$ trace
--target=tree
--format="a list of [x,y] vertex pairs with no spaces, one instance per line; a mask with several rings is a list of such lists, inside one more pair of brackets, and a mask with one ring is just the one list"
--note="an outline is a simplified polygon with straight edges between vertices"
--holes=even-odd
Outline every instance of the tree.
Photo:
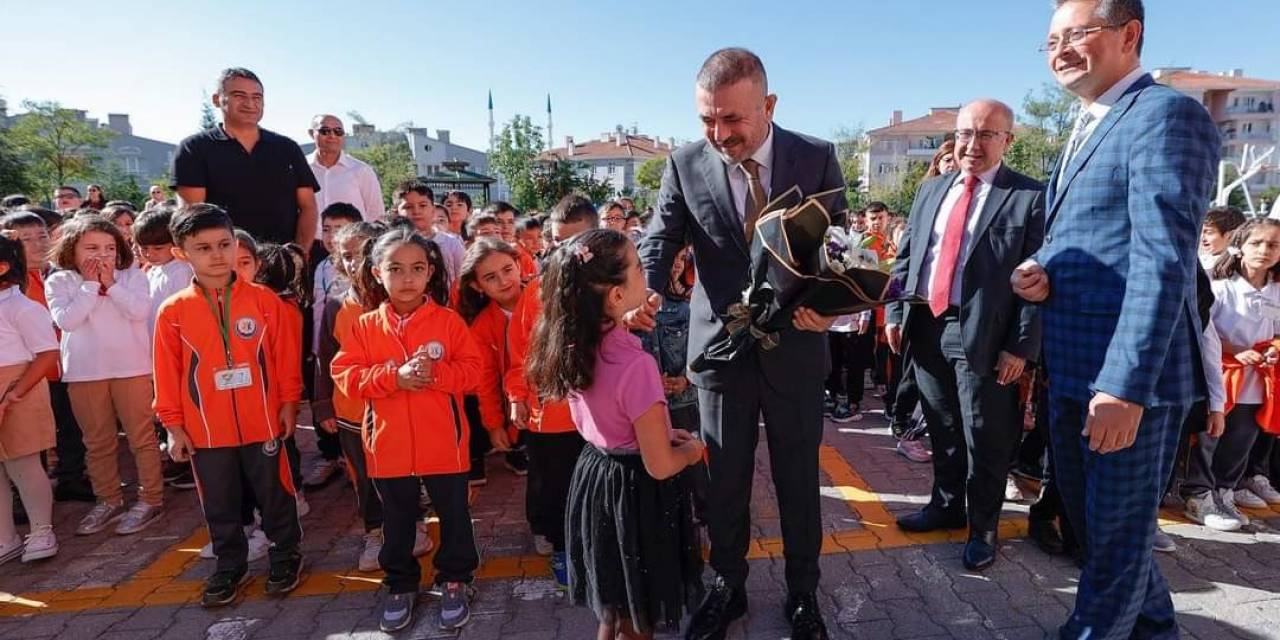
[[615,191],[609,182],[595,178],[588,167],[582,163],[558,159],[553,161],[540,163],[530,174],[530,184],[537,200],[534,209],[545,210],[549,209],[565,196],[574,193],[582,194],[594,203],[600,203],[614,196]]
[[357,150],[350,151],[351,155],[369,164],[379,179],[384,201],[390,208],[392,193],[398,184],[416,177],[417,169],[407,139],[399,138],[393,142],[379,142]]
[[[490,165],[504,180],[510,188],[512,203],[520,209],[542,209],[540,194],[534,183],[534,175],[538,167],[538,156],[543,147],[543,137],[541,128],[533,124],[530,116],[516,115],[509,123],[505,124],[497,137],[497,144],[490,156]],[[553,180],[555,176],[548,176],[544,181],[544,188]]]
[[858,210],[863,209],[865,197],[862,187],[862,158],[866,150],[865,128],[859,125],[854,127],[840,127],[835,131],[833,136],[837,158],[846,187],[846,197],[850,210]]
[[1029,91],[1024,99],[1023,108],[1026,118],[1025,124],[1017,130],[1015,140],[1006,153],[1005,162],[1015,170],[1042,181],[1047,179],[1070,135],[1074,122],[1074,112],[1076,98],[1056,84],[1044,84],[1038,94]]
[[662,177],[665,171],[667,160],[665,157],[655,157],[646,161],[637,169],[635,179],[636,183],[644,189],[657,192],[660,189]]
[[11,194],[24,193],[31,197],[38,197],[27,166],[10,140],[10,135],[7,129],[0,128],[0,197]]
[[211,129],[217,126],[218,120],[211,104],[210,97],[207,92],[202,92],[202,96],[200,126],[200,131]]
[[874,189],[870,195],[871,200],[885,203],[889,210],[897,215],[906,216],[910,214],[916,194],[928,168],[928,162],[911,161],[908,165],[906,173],[896,187]]
[[96,173],[95,179],[99,181],[107,200],[125,200],[139,207],[144,205],[149,196],[147,189],[139,184],[136,176],[127,172],[119,161],[111,160],[106,162],[104,167],[100,168]]
[[23,105],[27,113],[19,115],[9,132],[10,141],[20,156],[27,162],[34,187],[41,193],[48,194],[57,186],[73,181],[91,179],[96,173],[94,165],[98,158],[98,152],[105,148],[114,133],[107,129],[93,127],[79,112],[61,107],[58,103],[25,101]]

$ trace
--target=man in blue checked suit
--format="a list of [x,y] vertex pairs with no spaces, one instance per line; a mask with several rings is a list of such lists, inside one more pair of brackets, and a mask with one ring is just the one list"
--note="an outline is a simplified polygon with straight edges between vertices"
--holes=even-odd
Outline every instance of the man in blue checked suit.
[[1046,232],[1041,250],[1014,272],[1013,285],[1019,295],[1042,306],[1043,358],[1049,377],[1051,438],[1056,476],[1072,526],[1083,535],[1086,557],[1074,611],[1059,633],[1065,639],[1176,638],[1178,631],[1168,587],[1151,555],[1159,501],[1169,474],[1181,425],[1192,404],[1206,394],[1196,343],[1201,328],[1196,309],[1195,279],[1197,238],[1215,179],[1221,141],[1216,127],[1201,104],[1153,81],[1139,66],[1146,18],[1141,0],[1058,0],[1044,49],[1056,81],[1081,99],[1080,115],[1047,188]]

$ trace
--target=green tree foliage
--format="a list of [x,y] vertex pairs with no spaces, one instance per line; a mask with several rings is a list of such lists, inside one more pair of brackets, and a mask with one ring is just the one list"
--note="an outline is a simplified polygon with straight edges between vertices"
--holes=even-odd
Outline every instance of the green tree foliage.
[[1073,114],[1076,98],[1056,84],[1045,84],[1038,93],[1029,91],[1023,102],[1025,120],[1016,133],[1015,140],[1006,153],[1005,162],[1015,170],[1042,181],[1046,181],[1070,135],[1074,123]]
[[538,166],[538,156],[544,145],[542,129],[534,124],[529,116],[516,115],[509,123],[505,124],[498,135],[495,148],[490,155],[490,165],[504,180],[510,189],[512,204],[521,209],[544,209],[540,192],[545,193],[554,188],[555,174],[543,178],[541,190],[535,183],[534,177]]
[[97,172],[95,179],[99,181],[107,200],[124,200],[129,202],[139,209],[143,206],[148,198],[149,182],[145,187],[138,182],[136,176],[127,172],[119,161],[109,160]]
[[33,198],[41,197],[29,174],[29,169],[10,140],[10,132],[6,129],[0,127],[0,197],[11,194],[24,193]]
[[212,106],[210,97],[206,92],[202,92],[201,114],[199,126],[201,131],[215,128],[218,123],[218,119]]
[[637,170],[635,179],[637,184],[644,189],[656,192],[660,189],[661,181],[667,161],[666,157],[655,157],[644,162]]
[[870,195],[870,201],[880,201],[886,204],[890,211],[896,215],[909,216],[917,192],[928,169],[928,162],[911,161],[908,166],[907,170],[897,187],[873,189]]
[[407,140],[402,137],[393,142],[372,144],[361,149],[349,151],[351,155],[369,164],[379,178],[384,202],[390,208],[392,194],[397,184],[416,177],[417,169]]
[[841,127],[836,130],[833,135],[837,158],[846,187],[846,197],[850,210],[858,211],[865,206],[866,195],[863,190],[862,157],[866,150],[865,130],[861,125],[854,127]]
[[530,184],[536,198],[536,203],[533,208],[540,210],[550,209],[564,196],[574,193],[579,193],[596,203],[601,203],[614,196],[614,190],[610,183],[594,178],[587,167],[581,163],[564,160],[557,160],[550,162],[543,162],[534,169],[530,175]]
[[9,141],[27,165],[33,186],[44,198],[58,185],[94,178],[100,151],[106,148],[114,133],[109,130],[94,127],[73,110],[64,108],[55,102],[38,102],[26,101],[22,104],[28,112],[19,116],[8,132]]

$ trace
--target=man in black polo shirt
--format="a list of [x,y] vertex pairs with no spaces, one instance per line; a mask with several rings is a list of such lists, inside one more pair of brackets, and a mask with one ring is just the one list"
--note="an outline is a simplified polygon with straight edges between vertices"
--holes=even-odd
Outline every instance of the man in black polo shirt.
[[279,243],[296,242],[302,247],[311,248],[318,222],[315,195],[319,186],[301,149],[291,139],[259,127],[263,112],[263,86],[254,72],[241,68],[228,68],[221,73],[212,104],[222,112],[223,124],[189,137],[180,144],[173,163],[173,186],[183,204],[206,202],[224,207],[236,225],[261,240]]

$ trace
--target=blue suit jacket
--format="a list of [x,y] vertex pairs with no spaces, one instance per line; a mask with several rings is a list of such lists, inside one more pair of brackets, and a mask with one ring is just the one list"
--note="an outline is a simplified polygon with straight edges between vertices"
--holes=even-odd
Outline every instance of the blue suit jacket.
[[1202,222],[1215,182],[1220,150],[1219,131],[1201,104],[1147,77],[1140,78],[1113,107],[1060,176],[1057,168],[1047,188],[1047,233],[1036,259],[1049,274],[1050,294],[1042,307],[1044,359],[1053,392],[1085,403],[1098,391],[1149,407],[1187,405],[1204,396],[1204,379],[1196,342],[1202,326],[1196,310],[1196,249]]
[[[728,305],[741,300],[750,276],[749,250],[739,212],[732,197],[725,163],[703,139],[678,148],[668,159],[654,215],[638,248],[649,287],[662,292],[668,284],[673,257],[686,243],[693,246],[696,278],[690,305],[688,356],[690,360],[702,353],[720,330]],[[697,387],[716,390],[730,389],[750,376],[763,375],[773,388],[784,395],[806,394],[826,377],[830,367],[826,334],[788,329],[781,332],[779,346],[771,350],[756,349],[757,357],[689,376]],[[776,196],[796,185],[807,195],[845,186],[832,143],[783,129],[775,124],[773,132],[773,162],[770,193]],[[842,191],[831,206],[835,224],[843,224],[846,201]]]

